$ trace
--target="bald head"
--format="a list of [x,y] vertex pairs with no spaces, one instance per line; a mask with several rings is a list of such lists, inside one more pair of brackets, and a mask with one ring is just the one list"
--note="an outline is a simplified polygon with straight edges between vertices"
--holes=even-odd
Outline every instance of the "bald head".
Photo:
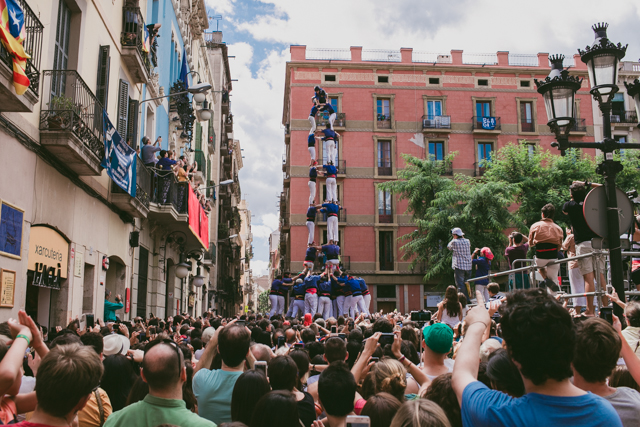
[[146,350],[142,364],[142,371],[143,379],[148,383],[150,391],[167,391],[174,388],[181,388],[184,381],[184,377],[183,373],[185,369],[184,360],[181,351],[176,348],[172,345],[164,343],[159,343]]
[[287,344],[292,344],[296,342],[296,335],[295,331],[291,328],[285,331],[285,335]]
[[251,347],[251,351],[254,357],[258,361],[263,361],[269,363],[273,357],[273,353],[269,347],[263,344],[255,344]]

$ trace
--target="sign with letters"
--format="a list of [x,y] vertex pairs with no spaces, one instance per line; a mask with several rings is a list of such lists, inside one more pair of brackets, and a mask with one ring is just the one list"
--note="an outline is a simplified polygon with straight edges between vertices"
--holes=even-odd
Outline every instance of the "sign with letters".
[[482,129],[489,130],[495,130],[496,124],[496,118],[494,117],[482,117]]
[[103,123],[105,156],[102,161],[101,166],[105,168],[108,174],[117,185],[133,197],[136,197],[136,166],[137,158],[136,151],[125,142],[115,129],[108,117],[105,110],[103,113]]
[[17,259],[21,259],[23,220],[24,214],[23,210],[3,201],[0,204],[0,254]]
[[12,308],[14,304],[15,286],[16,272],[11,270],[0,269],[0,307]]
[[65,238],[52,228],[45,226],[40,226],[36,225],[31,227],[29,239],[28,269],[33,278],[32,284],[38,286],[59,289],[63,279],[67,279],[69,249],[69,245]]

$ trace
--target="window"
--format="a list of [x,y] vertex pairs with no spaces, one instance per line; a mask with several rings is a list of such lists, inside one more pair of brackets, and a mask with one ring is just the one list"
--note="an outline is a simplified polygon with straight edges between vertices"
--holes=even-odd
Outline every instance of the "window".
[[396,297],[396,286],[394,285],[376,285],[377,294],[377,298],[388,298],[395,299]]
[[393,231],[379,231],[379,260],[380,270],[385,271],[394,271],[393,239]]
[[444,160],[444,142],[442,141],[430,141],[429,144],[429,155],[432,160],[440,161]]
[[520,102],[521,131],[524,132],[535,132],[535,124],[533,118],[533,102],[529,101],[524,102]]
[[[623,144],[627,142],[627,137],[624,135],[614,135],[613,138],[616,141]],[[620,149],[619,152],[622,155],[624,155],[625,151],[624,149]]]
[[389,83],[389,76],[377,76],[377,82],[380,83]]
[[98,72],[96,90],[96,96],[98,100],[106,111],[108,108],[108,95],[109,81],[110,59],[109,53],[110,49],[109,45],[104,46],[100,46],[100,49],[98,61]]
[[377,104],[377,127],[381,129],[391,129],[390,104],[390,99],[383,99],[379,98],[376,100]]
[[477,158],[478,174],[483,175],[487,167],[487,163],[491,161],[491,159],[493,148],[493,143],[489,142],[479,142],[477,146]]
[[427,115],[429,120],[433,120],[434,118],[442,115],[442,101],[440,100],[430,100],[428,101],[427,102]]
[[324,75],[324,81],[327,82],[335,82],[336,80],[336,75]]
[[[338,237],[340,245],[344,246],[344,234],[342,230],[339,230],[338,235],[339,233]],[[322,239],[321,243],[325,243],[328,242],[327,237],[327,232],[326,228],[322,230]],[[341,260],[344,261],[344,258],[342,248],[340,252]]]
[[487,117],[491,117],[491,102],[489,101],[476,101],[476,115],[478,118]]
[[202,151],[202,127],[199,122],[196,122],[196,131],[195,135],[196,149]]
[[334,97],[329,97],[329,104],[331,105],[335,112],[338,112],[338,97]]
[[125,141],[132,147],[137,147],[138,139],[137,135],[138,125],[138,117],[139,101],[129,98],[128,105],[127,132]]
[[118,133],[121,137],[126,137],[126,133],[128,128],[129,104],[129,84],[123,80],[119,80],[118,103],[117,120],[116,129]]
[[391,144],[391,141],[378,141],[378,175],[391,176],[392,174]]
[[624,94],[620,93],[616,93],[612,101],[611,122],[617,122],[615,123],[621,122],[621,119],[624,119],[625,113]]
[[479,85],[477,86],[488,86],[488,79],[479,79],[477,84]]
[[440,79],[438,78],[429,78],[428,80],[429,84],[435,85],[439,85],[440,81]]
[[[324,183],[322,186],[322,202],[323,204],[326,199],[327,201],[326,192],[326,186]],[[338,199],[340,199],[341,193],[341,184],[338,184],[337,187],[337,193]],[[339,217],[340,219],[340,216]]]
[[[64,1],[60,0],[58,13],[55,44],[54,49],[54,57],[53,70],[67,70],[69,53],[69,39],[71,20],[71,12],[70,10]],[[51,87],[52,96],[59,96],[63,94],[65,90],[65,78],[63,74],[58,78],[54,78]]]
[[392,199],[391,193],[385,190],[378,190],[378,205],[379,223],[393,223],[392,208]]
[[520,87],[527,88],[531,86],[531,82],[528,80],[521,80],[520,83]]

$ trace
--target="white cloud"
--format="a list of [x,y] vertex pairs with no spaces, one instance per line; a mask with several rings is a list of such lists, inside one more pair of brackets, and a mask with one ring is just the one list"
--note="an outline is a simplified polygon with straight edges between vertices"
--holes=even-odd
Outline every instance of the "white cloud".
[[251,260],[250,267],[251,265],[252,275],[253,277],[257,277],[259,276],[268,274],[268,261],[258,260],[253,259],[255,260]]
[[206,6],[212,9],[214,13],[219,14],[226,14],[233,15],[233,11],[235,0],[205,0]]

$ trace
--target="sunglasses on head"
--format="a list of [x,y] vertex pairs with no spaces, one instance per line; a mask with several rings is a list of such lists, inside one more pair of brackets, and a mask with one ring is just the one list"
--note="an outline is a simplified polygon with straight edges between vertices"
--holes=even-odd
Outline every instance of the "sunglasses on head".
[[173,348],[176,352],[178,356],[178,373],[180,374],[184,365],[182,361],[184,356],[181,350],[175,342],[169,339],[158,339],[151,342],[146,345],[144,350],[145,354],[153,347],[159,344],[166,344]]

